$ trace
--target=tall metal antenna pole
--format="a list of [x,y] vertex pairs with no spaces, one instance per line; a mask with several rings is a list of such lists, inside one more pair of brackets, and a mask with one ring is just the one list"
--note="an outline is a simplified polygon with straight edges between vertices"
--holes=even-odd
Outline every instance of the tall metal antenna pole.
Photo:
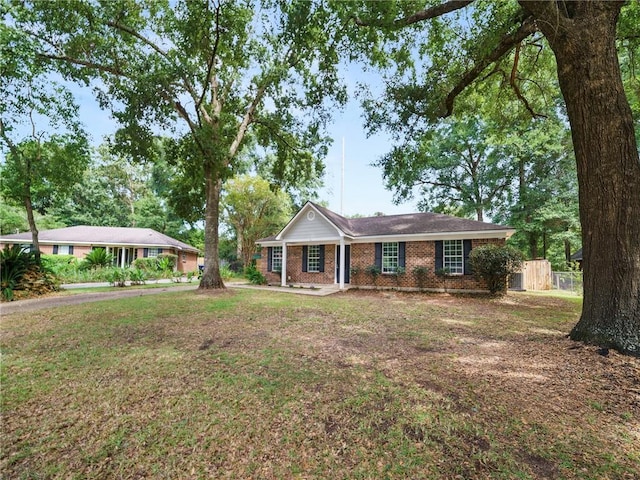
[[341,210],[339,214],[344,215],[344,186],[345,178],[344,180],[345,168],[345,137],[343,137],[342,142],[342,155],[341,178]]

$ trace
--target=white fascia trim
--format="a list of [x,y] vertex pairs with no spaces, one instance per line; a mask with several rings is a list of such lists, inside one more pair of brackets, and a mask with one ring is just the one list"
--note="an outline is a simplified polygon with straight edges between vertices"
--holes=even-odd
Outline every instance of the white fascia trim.
[[263,247],[268,246],[281,246],[285,242],[287,246],[306,245],[322,245],[333,244],[340,245],[340,238],[344,237],[346,241],[345,244],[348,244],[354,240],[350,237],[347,237],[341,234],[340,237],[322,238],[321,239],[315,238],[301,239],[289,240],[285,239],[279,240],[273,240],[260,242],[257,244]]
[[352,243],[366,243],[385,242],[408,241],[427,241],[446,240],[469,239],[481,239],[502,238],[507,239],[516,231],[513,229],[507,229],[503,230],[481,231],[448,232],[428,233],[400,235],[386,235],[359,237],[353,238]]
[[[120,243],[96,241],[89,242],[83,241],[57,240],[39,240],[40,245],[59,245],[82,246],[111,247],[147,248],[161,248],[174,249],[178,251],[186,251],[196,253],[200,252],[196,249],[186,249],[179,246],[164,244],[151,244],[129,243]],[[0,239],[1,243],[19,244],[32,243],[31,239],[20,240],[12,239]]]
[[141,248],[163,248],[181,250],[183,249],[181,247],[164,244],[147,244],[125,243],[103,242],[83,242],[63,240],[57,241],[46,240],[44,241],[39,241],[40,244],[47,245],[66,245],[81,246],[118,247]]
[[[291,220],[276,236],[276,240],[285,241],[287,240],[283,237],[288,229],[289,230],[292,225],[296,223],[299,217],[304,214],[310,209],[311,209],[318,215],[332,226],[337,232],[339,236],[344,236],[344,232],[340,229],[334,223],[321,213],[318,209],[314,207],[311,203],[307,202],[300,210]],[[317,243],[322,241],[315,239],[313,241]],[[296,242],[300,242],[297,239]]]

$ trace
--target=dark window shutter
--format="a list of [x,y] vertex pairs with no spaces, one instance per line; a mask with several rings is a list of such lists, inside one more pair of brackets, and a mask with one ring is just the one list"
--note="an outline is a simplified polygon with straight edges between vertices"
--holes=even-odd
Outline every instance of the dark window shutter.
[[469,262],[469,254],[471,250],[472,246],[472,244],[471,240],[463,240],[463,248],[464,262],[463,260],[464,273],[465,275],[469,275],[473,274],[473,272],[471,266]]
[[439,270],[443,269],[444,262],[443,261],[443,241],[435,241],[435,267],[436,271]]
[[399,242],[398,247],[398,266],[404,268],[405,268],[406,264],[406,242]]
[[308,270],[307,266],[308,258],[308,246],[304,245],[302,249],[302,272],[307,272]]
[[163,253],[163,249],[161,248],[158,249],[158,254],[162,254]]
[[75,246],[71,245],[69,247],[69,254],[72,255],[73,255],[74,251],[74,247]]
[[267,271],[270,272],[272,271],[272,259],[273,247],[268,247],[267,250],[268,250],[267,259]]
[[382,243],[375,243],[375,265],[380,269],[382,269]]
[[325,260],[325,245],[320,245],[319,248],[319,272],[324,272],[325,270],[324,266]]
[[58,247],[59,249],[58,245],[53,245],[53,254],[58,254]]
[[144,258],[148,258],[149,253],[149,249],[148,248],[144,248],[143,251],[143,256]]

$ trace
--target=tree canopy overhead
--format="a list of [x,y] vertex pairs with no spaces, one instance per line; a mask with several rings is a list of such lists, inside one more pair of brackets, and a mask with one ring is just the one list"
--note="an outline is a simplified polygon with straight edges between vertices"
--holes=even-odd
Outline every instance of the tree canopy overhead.
[[[351,32],[353,55],[365,55],[375,67],[386,69],[386,87],[382,96],[365,100],[370,129],[388,129],[400,140],[455,112],[465,115],[474,104],[474,96],[491,91],[490,84],[500,84],[499,95],[490,98],[499,109],[504,95],[517,99],[523,110],[533,117],[544,115],[546,108],[555,108],[553,88],[557,81],[571,129],[578,179],[584,265],[584,301],[581,319],[571,333],[571,338],[617,348],[626,353],[640,354],[640,164],[631,105],[637,113],[638,78],[634,64],[640,43],[637,33],[639,2],[593,0],[577,1],[526,0],[503,2],[487,2],[479,0],[450,0],[425,2],[368,2],[336,3],[335,7],[355,25]],[[550,61],[557,76],[545,75]]]
[[219,199],[222,183],[236,172],[236,160],[250,137],[276,160],[272,162],[274,175],[285,184],[295,172],[297,182],[302,176],[312,180],[322,173],[322,158],[327,142],[322,133],[327,117],[325,98],[344,101],[344,94],[337,77],[337,58],[325,27],[327,13],[310,3],[270,0],[239,2],[213,1],[99,1],[70,0],[61,2],[26,2],[11,11],[13,25],[37,40],[39,59],[54,62],[67,78],[94,84],[101,106],[110,108],[122,127],[115,138],[115,146],[136,158],[147,158],[159,131],[173,138],[172,154],[175,161],[182,164],[179,169],[193,184],[193,194],[184,198],[195,202],[199,191],[205,191],[205,268],[200,288],[222,288],[218,262]]
[[81,177],[89,162],[88,139],[83,127],[77,119],[77,106],[70,91],[51,77],[52,69],[37,59],[37,42],[24,32],[2,23],[0,27],[0,143],[0,151],[4,158],[0,163],[1,191],[3,199],[24,207],[35,253],[36,262],[41,261],[35,211],[43,215],[56,202],[64,198]]

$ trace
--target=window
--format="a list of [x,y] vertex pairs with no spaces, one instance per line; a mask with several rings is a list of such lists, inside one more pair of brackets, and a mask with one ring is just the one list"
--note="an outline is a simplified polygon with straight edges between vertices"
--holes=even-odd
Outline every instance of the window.
[[33,244],[20,244],[19,247],[20,245],[21,252],[32,252],[34,251]]
[[158,256],[161,252],[162,251],[158,248],[148,248],[147,257],[154,258]]
[[57,245],[57,249],[55,248],[56,246],[54,246],[54,254],[63,255],[67,255],[72,254],[72,250],[69,245]]
[[398,242],[387,242],[382,244],[382,273],[396,273],[398,266],[399,247]]
[[276,272],[282,272],[282,246],[273,246],[272,249],[271,267],[271,271]]
[[307,260],[307,272],[320,272],[320,245],[311,245],[308,247]]
[[185,263],[186,263],[187,259],[187,255],[186,252],[182,252],[182,262]]
[[464,263],[463,240],[445,240],[443,243],[443,268],[448,270],[450,274],[464,274]]

